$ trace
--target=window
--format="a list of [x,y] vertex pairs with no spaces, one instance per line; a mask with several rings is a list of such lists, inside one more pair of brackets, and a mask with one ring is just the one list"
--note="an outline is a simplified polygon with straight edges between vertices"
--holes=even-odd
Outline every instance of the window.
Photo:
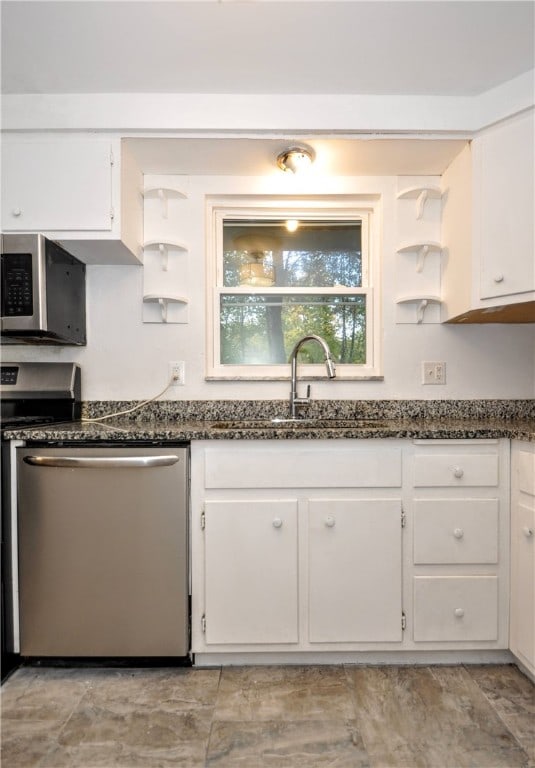
[[[375,208],[336,202],[332,205],[308,203],[304,206],[285,202],[284,206],[267,204],[233,205],[215,200],[210,207],[212,229],[208,252],[211,267],[208,271],[211,316],[209,320],[208,359],[208,378],[276,379],[289,377],[288,359],[295,344],[305,334],[314,333],[326,339],[337,366],[337,378],[367,378],[378,375],[378,348],[377,296],[373,293],[370,229]],[[301,374],[308,377],[324,377],[323,355],[317,344],[303,346],[300,355]]]

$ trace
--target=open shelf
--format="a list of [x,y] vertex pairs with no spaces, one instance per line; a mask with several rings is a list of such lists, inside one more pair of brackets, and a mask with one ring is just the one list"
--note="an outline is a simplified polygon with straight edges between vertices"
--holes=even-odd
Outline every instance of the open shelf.
[[170,249],[174,249],[183,252],[187,252],[188,250],[187,246],[177,241],[156,239],[154,240],[149,240],[144,242],[143,246],[144,250],[154,249],[158,249],[162,258],[162,269],[167,272],[168,269],[168,254]]
[[418,241],[420,242],[409,243],[401,246],[397,249],[397,253],[417,253],[416,268],[416,272],[422,272],[424,267],[425,257],[430,253],[442,253],[442,245],[436,241]]
[[397,195],[397,199],[405,199],[409,198],[416,199],[416,218],[421,220],[426,201],[429,199],[439,199],[443,196],[440,187],[434,186],[415,186],[413,187],[409,187],[401,191]]
[[144,198],[159,198],[161,205],[161,212],[162,218],[168,218],[168,199],[172,197],[176,198],[185,199],[187,198],[187,194],[178,188],[162,186],[149,186],[144,189],[143,194]]
[[157,303],[159,304],[161,312],[161,322],[166,323],[168,322],[168,308],[170,304],[177,304],[186,305],[189,303],[187,298],[175,295],[171,296],[164,296],[156,294],[147,294],[143,296],[143,302],[148,304]]
[[419,325],[423,320],[426,308],[432,303],[437,304],[441,304],[442,302],[441,297],[434,295],[414,295],[398,298],[396,301],[397,304],[404,304],[413,303],[417,305],[416,310],[416,321]]

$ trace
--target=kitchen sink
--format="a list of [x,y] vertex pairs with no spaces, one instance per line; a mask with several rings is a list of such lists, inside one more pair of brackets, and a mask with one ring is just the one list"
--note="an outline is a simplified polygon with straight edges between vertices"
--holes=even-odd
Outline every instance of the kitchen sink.
[[372,418],[343,419],[301,418],[275,418],[273,419],[235,420],[212,422],[210,426],[215,429],[228,430],[244,430],[287,429],[353,429],[373,427],[383,427],[388,426],[388,422]]

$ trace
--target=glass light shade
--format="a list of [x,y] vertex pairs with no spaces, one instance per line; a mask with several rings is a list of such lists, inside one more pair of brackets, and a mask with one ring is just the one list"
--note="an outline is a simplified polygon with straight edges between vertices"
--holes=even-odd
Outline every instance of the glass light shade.
[[306,147],[292,147],[278,155],[277,160],[278,167],[285,171],[290,171],[294,174],[309,168],[312,165],[315,155],[314,151]]
[[273,285],[275,281],[274,276],[274,269],[272,265],[257,261],[251,261],[240,267],[240,285],[248,285],[253,286],[268,287]]

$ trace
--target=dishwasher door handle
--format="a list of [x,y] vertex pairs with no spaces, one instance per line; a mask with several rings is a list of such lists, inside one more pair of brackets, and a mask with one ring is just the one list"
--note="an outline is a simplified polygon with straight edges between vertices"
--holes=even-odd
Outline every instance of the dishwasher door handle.
[[179,457],[175,455],[134,456],[130,457],[119,456],[113,457],[83,457],[30,455],[23,458],[24,462],[30,465],[44,467],[85,469],[86,468],[108,469],[125,468],[148,468],[172,466],[179,461]]

